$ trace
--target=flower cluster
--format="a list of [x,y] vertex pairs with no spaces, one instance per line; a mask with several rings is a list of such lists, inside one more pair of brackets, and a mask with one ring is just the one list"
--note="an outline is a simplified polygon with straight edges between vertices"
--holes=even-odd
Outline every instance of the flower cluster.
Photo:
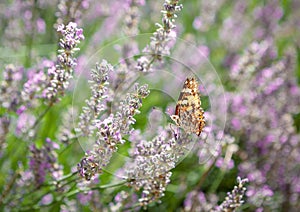
[[134,210],[133,206],[135,206],[134,204],[138,201],[137,198],[137,196],[133,194],[133,195],[128,192],[124,191],[121,191],[115,196],[113,200],[109,205],[109,211],[115,212],[123,210],[127,211],[127,210],[131,209],[131,211],[137,211],[140,209],[136,207],[136,210]]
[[[299,183],[299,168],[294,162],[299,161],[299,137],[294,126],[292,114],[299,113],[298,107],[300,96],[300,90],[293,74],[294,65],[294,51],[287,52],[284,58],[275,62],[268,66],[264,57],[257,58],[260,68],[253,71],[252,74],[241,74],[239,83],[243,84],[243,88],[238,92],[229,94],[230,102],[230,117],[231,125],[230,130],[239,136],[247,138],[247,142],[243,143],[246,151],[241,155],[244,160],[239,166],[241,174],[246,176],[253,183],[249,188],[247,194],[249,197],[249,201],[258,207],[265,207],[268,205],[267,201],[257,201],[257,199],[272,199],[269,197],[274,197],[274,201],[280,204],[285,201],[289,202],[290,207],[298,207],[297,199],[299,199],[298,191],[294,184]],[[277,195],[284,195],[280,202],[275,199]],[[283,173],[289,173],[287,176]]]
[[[188,149],[188,146],[192,144],[191,138],[184,132],[178,137],[174,137],[172,129],[166,129],[158,125],[163,123],[163,113],[159,110],[154,109],[149,116],[150,122],[143,134],[138,130],[132,131],[130,138],[132,146],[130,152],[131,160],[127,161],[123,169],[125,173],[125,178],[128,182],[127,185],[137,191],[142,191],[141,195],[138,200],[139,201],[139,205],[145,208],[152,202],[160,202],[160,198],[164,196],[167,185],[170,183],[172,174],[171,170],[176,167],[176,165],[185,154]],[[153,140],[145,140],[145,137],[153,137]]]
[[123,29],[126,35],[128,36],[132,36],[137,35],[139,31],[138,28],[139,19],[140,17],[139,10],[138,6],[144,5],[145,4],[144,0],[140,1],[141,0],[130,0],[129,6],[126,12],[124,19],[125,24],[123,27]]
[[137,84],[135,84],[135,92],[127,94],[125,100],[121,101],[119,106],[119,110],[115,114],[111,114],[106,118],[102,121],[97,121],[96,125],[98,128],[97,134],[97,138],[96,142],[92,151],[87,152],[85,156],[78,165],[78,169],[80,176],[86,179],[86,180],[90,180],[94,175],[102,171],[103,167],[107,166],[109,161],[113,154],[117,149],[117,145],[125,142],[121,137],[131,132],[131,125],[135,123],[134,115],[139,113],[139,109],[142,105],[142,98],[146,98],[149,94],[149,91],[147,85],[140,86]]
[[184,202],[184,211],[187,212],[199,211],[201,212],[210,211],[214,208],[218,201],[218,197],[214,194],[210,194],[206,195],[201,191],[197,191],[193,190],[187,194],[185,199]]
[[255,38],[259,40],[266,39],[272,37],[274,37],[274,34],[278,31],[279,27],[278,23],[282,17],[283,15],[283,10],[277,0],[273,1],[271,1],[266,4],[263,6],[255,8],[253,16],[255,17],[255,21],[257,26],[255,30],[255,35],[254,33]]
[[42,148],[38,149],[34,144],[30,146],[30,150],[31,154],[29,165],[30,165],[30,169],[32,172],[34,176],[36,184],[36,188],[37,187],[41,186],[44,182],[47,174],[51,174],[53,179],[57,179],[61,177],[62,173],[61,172],[61,168],[56,162],[57,155],[56,154],[54,150],[59,148],[58,145],[49,139],[46,139],[46,143],[45,144]]
[[58,51],[59,55],[57,57],[57,64],[54,66],[48,69],[49,83],[47,87],[44,91],[44,97],[49,100],[50,104],[58,100],[60,95],[64,95],[64,91],[69,85],[69,81],[72,77],[74,67],[77,65],[76,60],[72,55],[80,49],[76,46],[84,39],[83,30],[78,28],[76,23],[71,22],[67,25],[59,25],[57,29],[58,32],[61,33],[62,37],[60,40],[59,45],[60,49]]
[[140,113],[139,109],[142,105],[142,99],[147,97],[150,93],[149,89],[147,84],[140,86],[137,82],[134,86],[134,92],[132,93],[127,94],[124,100],[120,102],[119,109],[119,110],[116,114],[116,120],[122,133],[125,134],[130,134],[131,131],[130,126],[136,122],[135,118],[134,120],[134,115]]
[[231,192],[228,192],[226,197],[224,201],[218,206],[216,206],[216,205],[218,201],[218,197],[214,194],[205,195],[202,191],[193,191],[188,194],[184,202],[184,211],[188,212],[189,211],[202,211],[223,212],[227,212],[234,211],[238,208],[244,203],[243,199],[246,191],[246,187],[245,187],[249,180],[247,178],[243,179],[239,177],[237,177],[237,183],[238,183]]
[[33,128],[36,122],[36,118],[33,114],[25,112],[21,112],[23,113],[20,113],[18,118],[16,127],[15,132],[16,136],[20,137],[24,137],[22,138],[25,139],[27,135],[30,138],[34,137],[36,132],[35,131]]
[[2,107],[10,111],[16,112],[16,111],[20,105],[20,95],[19,86],[23,76],[23,68],[19,67],[19,68],[11,64],[12,65],[7,65],[3,73],[3,80],[0,85],[0,103]]
[[223,22],[222,27],[220,31],[220,38],[223,43],[228,50],[230,54],[233,53],[243,47],[243,46],[246,42],[247,36],[245,36],[249,31],[251,28],[251,18],[245,15],[247,11],[249,2],[244,1],[236,1],[233,11],[230,11],[232,15],[226,18]]
[[89,82],[91,86],[91,90],[92,94],[89,100],[85,100],[87,105],[82,108],[82,112],[79,117],[78,127],[76,131],[81,133],[86,136],[91,136],[95,129],[95,120],[99,119],[100,113],[105,110],[105,104],[104,100],[106,99],[106,95],[108,88],[109,83],[108,80],[109,73],[113,71],[113,67],[104,60],[100,63],[101,64],[97,63],[95,69],[92,69],[91,74],[91,78],[92,78]]
[[82,0],[78,1],[66,0],[59,0],[58,5],[58,10],[56,14],[57,20],[57,25],[64,24],[65,24],[71,21],[77,23],[78,23],[81,21],[82,11],[86,10],[89,6],[90,0]]
[[162,21],[162,25],[157,23],[157,28],[156,32],[154,32],[150,43],[143,51],[145,54],[145,56],[140,57],[137,62],[137,67],[136,65],[137,70],[144,72],[151,70],[152,63],[156,60],[161,60],[163,55],[169,55],[170,53],[171,42],[174,38],[174,32],[172,30],[176,27],[174,23],[177,16],[176,13],[182,9],[182,5],[180,5],[178,0],[165,0],[164,7],[162,11],[163,16]]
[[271,47],[271,43],[267,41],[263,41],[259,43],[255,42],[250,45],[248,49],[244,52],[243,56],[239,58],[236,62],[232,64],[231,71],[230,73],[233,80],[239,80],[241,77],[246,78],[250,77],[262,64],[261,63],[265,60],[262,58],[268,57],[267,50]]
[[159,200],[164,194],[167,185],[170,181],[171,174],[173,173],[169,171],[174,168],[177,161],[178,161],[179,157],[174,150],[176,145],[175,139],[169,139],[164,136],[166,135],[158,136],[149,142],[144,140],[139,141],[135,146],[133,152],[132,158],[134,158],[133,162],[128,164],[125,168],[125,170],[127,173],[127,178],[130,187],[132,187],[136,190],[142,189],[142,195],[139,200],[141,206],[146,206],[151,202]]
[[224,2],[224,0],[219,1],[213,0],[209,1],[201,1],[201,7],[200,5],[201,10],[200,14],[201,14],[198,18],[197,16],[196,24],[194,21],[194,26],[196,26],[196,28],[201,30],[202,31],[207,31],[211,26],[213,24],[218,11],[222,6],[222,5]]
[[246,190],[245,184],[250,180],[246,179],[248,178],[242,179],[239,177],[238,176],[237,181],[238,185],[233,187],[235,188],[230,192],[228,192],[226,197],[224,201],[222,203],[217,209],[216,211],[220,211],[225,212],[234,211],[244,203],[243,197],[244,197]]
[[43,98],[42,93],[46,87],[47,85],[47,79],[48,81],[47,75],[44,70],[47,70],[51,68],[55,65],[53,61],[47,60],[42,60],[40,66],[29,70],[27,70],[27,78],[28,80],[24,83],[23,88],[21,93],[22,99],[26,108],[30,108],[34,107],[38,104],[37,100]]
[[[42,9],[44,5],[43,5],[42,1],[37,2],[17,0],[12,2],[8,2],[7,1],[8,5],[0,5],[6,9],[1,10],[1,19],[6,18],[6,22],[1,21],[3,28],[2,27],[3,33],[3,43],[17,51],[19,51],[22,45],[27,41],[32,41],[34,37],[40,34],[44,34],[46,30],[46,26],[45,19],[42,17],[37,15],[35,12]],[[18,17],[21,15],[22,13],[22,18]]]

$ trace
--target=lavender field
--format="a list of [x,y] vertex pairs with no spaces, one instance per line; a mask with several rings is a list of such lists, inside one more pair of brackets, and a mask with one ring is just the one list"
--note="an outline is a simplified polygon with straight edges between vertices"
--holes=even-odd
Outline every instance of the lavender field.
[[195,0],[123,0],[59,0],[55,1],[35,0],[2,0],[0,6],[0,211],[128,211],[228,212],[239,211],[274,212],[289,211],[300,211],[300,2],[296,0],[266,0],[262,1],[226,0],[213,1]]

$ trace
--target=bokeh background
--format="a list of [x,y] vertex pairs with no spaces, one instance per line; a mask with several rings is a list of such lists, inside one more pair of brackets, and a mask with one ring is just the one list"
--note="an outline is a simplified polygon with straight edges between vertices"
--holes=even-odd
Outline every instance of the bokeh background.
[[[51,211],[118,211],[143,210],[136,206],[140,194],[125,186],[79,192],[84,183],[70,173],[75,172],[78,164],[86,152],[92,148],[95,138],[79,137],[71,141],[68,133],[76,135],[74,129],[78,124],[79,116],[86,99],[90,97],[90,72],[103,58],[112,64],[120,75],[127,76],[131,80],[118,84],[111,75],[115,95],[110,104],[117,102],[133,88],[134,82],[149,84],[150,95],[144,99],[140,114],[136,115],[134,128],[149,139],[172,123],[169,116],[173,114],[179,94],[186,78],[192,76],[198,80],[202,104],[205,114],[207,125],[199,138],[193,138],[192,144],[172,171],[171,181],[159,201],[153,201],[148,207],[147,211],[209,211],[221,204],[236,184],[237,177],[248,178],[243,204],[236,210],[241,211],[300,211],[300,34],[300,2],[296,0],[277,1],[273,0],[257,1],[230,0],[208,1],[196,0],[180,1],[184,8],[177,12],[176,27],[170,34],[169,52],[162,53],[162,59],[153,64],[151,72],[136,72],[124,67],[131,61],[137,61],[141,55],[147,55],[143,50],[149,43],[161,20],[164,1],[113,0],[51,1],[7,1],[0,1],[0,65],[1,69],[0,124],[0,174],[0,210],[38,210],[43,209]],[[45,70],[56,60],[59,38],[56,31],[57,26],[62,23],[66,24],[71,21],[77,23],[85,38],[79,45],[80,50],[76,52],[77,63],[69,86],[61,100],[47,111],[37,129],[30,129],[34,122],[32,117],[38,117],[48,107],[39,100],[32,100],[29,112],[23,113],[18,100],[26,82],[39,70]],[[93,181],[94,185],[105,185],[120,179],[123,164],[130,156],[131,139],[136,140],[136,135],[126,137],[126,143],[119,146],[118,152],[103,173]],[[36,186],[36,179],[28,173],[33,172],[31,162],[38,157],[36,151],[41,158],[48,157],[59,169],[59,174],[66,177],[65,184],[67,190],[50,187],[56,182],[45,167],[42,186]],[[7,81],[7,64],[14,64],[12,80]],[[47,138],[51,139],[50,148],[45,145]],[[17,105],[15,109],[11,107],[13,101]],[[42,151],[34,150],[33,145]],[[52,153],[45,157],[47,151]],[[112,106],[111,113],[116,109]]]

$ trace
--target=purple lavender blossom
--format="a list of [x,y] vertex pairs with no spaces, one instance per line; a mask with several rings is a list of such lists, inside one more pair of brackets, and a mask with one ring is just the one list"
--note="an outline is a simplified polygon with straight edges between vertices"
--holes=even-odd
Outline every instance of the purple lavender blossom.
[[176,154],[176,143],[174,138],[170,139],[163,136],[158,136],[149,142],[144,140],[139,141],[135,146],[133,152],[132,156],[134,159],[132,163],[128,163],[124,168],[127,174],[128,185],[136,190],[142,190],[142,194],[139,200],[140,205],[146,208],[148,204],[154,201],[158,201],[164,194],[167,185],[169,184],[172,173],[170,170],[175,167],[176,162],[179,160],[179,155]]
[[103,60],[100,64],[97,63],[95,68],[91,72],[91,78],[93,79],[89,81],[91,86],[91,90],[92,94],[89,100],[86,101],[87,106],[84,106],[81,113],[79,117],[80,120],[76,131],[83,134],[87,136],[91,136],[96,128],[96,122],[99,118],[100,113],[106,109],[105,100],[107,96],[109,82],[108,81],[110,72],[113,72],[113,67],[107,61]]
[[278,22],[279,22],[283,15],[283,10],[277,0],[273,1],[269,1],[266,5],[259,7],[255,8],[253,15],[254,18],[257,23],[257,28],[256,26],[254,37],[258,40],[266,39],[274,36],[273,34],[278,30],[279,26]]
[[239,177],[237,177],[237,181],[238,185],[234,186],[234,189],[230,192],[228,192],[226,197],[224,201],[218,206],[216,206],[216,205],[218,201],[218,197],[214,194],[210,194],[206,195],[201,191],[193,191],[189,193],[188,194],[184,202],[184,211],[188,212],[189,211],[204,211],[221,212],[225,212],[236,211],[244,202],[243,198],[245,194],[246,190],[245,184],[248,183],[248,178],[242,179]]
[[24,113],[20,114],[17,121],[17,125],[15,131],[15,132],[18,137],[22,137],[24,135],[30,136],[28,137],[31,138],[35,135],[35,131],[32,128],[36,120],[36,117],[33,115],[29,113]]
[[144,4],[144,1],[136,0],[130,0],[126,5],[128,4],[130,6],[126,9],[126,13],[124,19],[125,25],[124,23],[123,29],[124,33],[128,36],[133,36],[137,35],[139,31],[138,26],[140,14],[139,15],[139,10],[138,6],[140,6]]
[[[294,52],[287,52],[283,59],[268,65],[266,56],[256,58],[258,66],[252,73],[243,73],[238,77],[239,82],[244,87],[237,93],[229,95],[231,103],[230,110],[231,123],[236,123],[229,129],[241,136],[245,136],[247,140],[243,145],[245,145],[245,151],[243,154],[244,161],[239,165],[240,173],[248,178],[252,183],[251,192],[247,193],[250,202],[259,207],[268,207],[268,201],[256,201],[259,199],[268,199],[272,202],[277,202],[277,207],[282,204],[291,209],[299,206],[296,201],[291,199],[297,192],[293,184],[298,181],[299,168],[289,161],[299,161],[299,137],[293,124],[292,114],[298,113],[299,109],[300,91],[297,87],[297,83],[293,74]],[[267,186],[271,192],[265,192],[260,188]],[[278,195],[283,195],[280,201],[274,199]],[[252,65],[248,64],[247,67]]]
[[66,24],[69,22],[75,22],[81,24],[81,19],[83,11],[89,8],[90,0],[82,0],[78,1],[66,0],[59,0],[58,5],[58,11],[56,12],[57,22],[57,26],[62,24]]
[[222,5],[224,2],[224,0],[218,0],[220,1],[212,0],[210,1],[201,1],[201,8],[200,17],[198,17],[198,22],[201,21],[201,25],[199,25],[199,29],[202,31],[207,31],[212,24],[214,23],[215,17],[218,11],[222,6]]
[[72,77],[74,67],[77,65],[76,60],[73,56],[73,54],[80,50],[77,46],[84,38],[83,34],[83,30],[77,27],[77,23],[71,22],[66,26],[62,24],[58,26],[57,30],[62,36],[59,43],[60,48],[58,51],[57,62],[56,66],[48,69],[49,83],[47,87],[44,91],[44,97],[52,103],[58,100],[60,96],[64,95],[64,91],[69,85],[69,81]]
[[85,205],[86,205],[91,201],[92,197],[93,191],[89,191],[85,193],[81,193],[77,195],[78,201],[79,199],[80,204]]
[[235,80],[240,78],[238,77],[240,76],[247,77],[252,75],[259,67],[263,57],[266,57],[269,48],[271,48],[271,43],[267,41],[263,41],[259,43],[255,42],[251,44],[244,54],[242,58],[241,56],[235,63],[232,64],[230,75],[231,73],[231,78]]
[[202,212],[208,211],[212,211],[212,210],[215,206],[217,204],[218,198],[215,194],[211,194],[207,195],[201,191],[197,191],[193,190],[187,194],[185,199],[184,202],[184,211],[187,212],[198,211]]
[[134,93],[128,93],[123,101],[120,102],[119,109],[115,114],[111,114],[106,118],[102,121],[98,120],[95,125],[98,127],[97,138],[93,150],[86,152],[85,156],[78,165],[78,169],[79,175],[89,181],[96,173],[101,173],[103,168],[107,166],[113,154],[118,148],[117,146],[124,143],[123,136],[130,134],[131,130],[131,125],[135,123],[134,115],[139,113],[139,109],[142,105],[141,99],[145,98],[149,95],[149,91],[147,85],[139,86],[136,83]]
[[52,194],[48,194],[44,196],[41,201],[41,205],[46,205],[50,204],[53,200],[53,195]]
[[151,70],[152,63],[156,60],[160,61],[164,55],[170,55],[170,49],[172,42],[171,42],[174,38],[174,33],[171,33],[176,26],[174,23],[177,16],[176,13],[182,9],[182,5],[179,4],[179,0],[165,0],[164,8],[161,12],[163,15],[162,24],[156,24],[158,28],[151,38],[150,44],[143,50],[145,56],[140,57],[137,61],[136,69],[140,71],[145,72]]
[[[139,205],[145,208],[152,202],[160,202],[160,198],[163,197],[167,186],[171,180],[170,178],[172,174],[171,169],[175,168],[176,164],[180,161],[181,157],[185,154],[188,147],[192,142],[188,135],[184,133],[175,140],[173,133],[170,129],[166,129],[160,126],[155,126],[164,121],[162,114],[159,110],[152,110],[151,117],[156,119],[152,124],[151,122],[142,136],[139,130],[134,130],[131,134],[130,141],[131,139],[132,147],[130,154],[132,159],[127,162],[123,168],[125,172],[124,178],[128,180],[128,186],[137,191],[141,191],[142,193],[139,197]],[[143,137],[153,137],[153,140],[148,141]]]
[[21,81],[23,76],[24,68],[20,67],[15,67],[15,66],[11,64],[6,66],[4,71],[3,72],[3,80],[1,81],[0,88],[0,105],[4,108],[5,108],[9,111],[13,111],[15,112],[17,110],[21,103],[20,99],[20,93],[19,89]]
[[25,104],[27,108],[35,107],[39,103],[35,102],[39,99],[43,98],[42,93],[45,88],[46,88],[48,79],[45,70],[54,67],[54,62],[46,59],[41,61],[41,63],[38,67],[30,69],[27,72],[27,82],[24,83],[23,88],[21,93],[22,99]]
[[31,145],[30,148],[31,155],[29,165],[34,177],[36,183],[36,187],[37,187],[41,186],[44,182],[47,174],[51,174],[52,176],[55,180],[59,179],[62,175],[61,169],[63,169],[57,163],[57,156],[55,152],[55,150],[59,148],[59,146],[55,143],[50,140],[51,139],[46,139],[46,141],[43,147],[39,148],[37,148],[35,144]]
[[248,178],[242,179],[239,177],[238,176],[237,181],[238,185],[233,187],[235,188],[230,192],[228,192],[226,197],[219,207],[217,207],[216,211],[221,211],[225,212],[234,211],[244,203],[243,197],[244,197],[246,189],[245,184],[248,183]]
[[244,46],[245,43],[247,38],[246,34],[248,33],[251,28],[251,19],[246,15],[245,14],[247,11],[248,7],[248,3],[245,1],[238,0],[240,1],[236,1],[233,11],[231,12],[231,16],[230,16],[223,21],[223,25],[219,32],[221,41],[224,43],[229,52],[237,51],[239,49]]
[[45,20],[40,16],[39,12],[42,8],[41,2],[16,0],[16,1],[9,2],[5,3],[8,5],[1,5],[4,9],[2,13],[1,18],[5,17],[6,21],[5,20],[6,24],[4,24],[2,30],[4,31],[3,42],[5,45],[17,50],[29,40],[32,40],[34,36],[38,33],[39,34],[45,34]]
[[140,209],[140,207],[136,207],[137,199],[137,195],[133,193],[134,194],[129,194],[131,193],[124,191],[120,191],[122,192],[117,193],[117,195],[115,196],[113,201],[109,204],[109,210],[112,211],[118,211],[122,210],[127,211],[139,211]]

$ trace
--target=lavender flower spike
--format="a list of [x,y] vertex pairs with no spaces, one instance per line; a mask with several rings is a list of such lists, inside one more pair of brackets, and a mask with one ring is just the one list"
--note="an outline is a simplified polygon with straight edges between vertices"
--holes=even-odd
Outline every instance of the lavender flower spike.
[[165,8],[161,12],[163,15],[162,24],[156,24],[157,28],[156,32],[154,32],[149,45],[142,51],[148,55],[139,58],[137,62],[136,69],[143,72],[148,72],[151,68],[151,64],[156,60],[161,60],[162,55],[170,55],[170,42],[174,37],[175,34],[170,32],[176,27],[175,22],[175,18],[177,17],[176,12],[181,11],[182,5],[178,3],[180,0],[165,0],[163,7]]
[[152,202],[157,201],[163,196],[167,186],[170,182],[170,178],[173,173],[169,171],[174,168],[179,156],[177,155],[176,148],[177,143],[176,143],[174,138],[170,139],[164,135],[159,135],[151,141],[141,140],[134,148],[132,156],[135,160],[131,163],[128,163],[125,169],[127,174],[127,178],[129,182],[128,186],[132,187],[136,190],[142,190],[142,194],[139,200],[139,204],[145,208]]
[[15,67],[14,65],[10,64],[8,65],[7,65],[3,71],[3,79],[0,83],[0,107],[6,108],[7,110],[12,111],[16,111],[21,103],[20,100],[20,93],[18,89],[23,76],[24,68],[22,67]]
[[62,170],[61,172],[62,167],[57,163],[57,155],[55,151],[55,150],[59,148],[59,146],[48,138],[47,138],[45,143],[43,147],[39,149],[38,149],[34,143],[30,147],[30,151],[31,153],[29,165],[32,172],[33,173],[36,185],[38,187],[44,183],[47,173],[51,174],[53,179],[56,180],[62,176]]
[[239,207],[244,203],[243,198],[244,195],[246,190],[245,185],[250,180],[246,179],[248,178],[242,179],[239,177],[237,177],[237,179],[238,185],[233,188],[232,192],[228,192],[226,198],[218,208],[216,211],[228,212],[233,211]]
[[58,51],[57,62],[56,66],[48,69],[49,82],[47,87],[44,91],[44,97],[52,103],[59,99],[59,95],[64,95],[64,90],[69,86],[69,81],[72,77],[74,67],[77,65],[76,59],[72,55],[80,49],[76,46],[84,39],[83,30],[78,28],[76,23],[71,22],[66,26],[62,24],[58,26],[57,31],[61,33],[62,37],[59,42],[60,49]]
[[97,63],[95,68],[91,72],[91,76],[92,80],[88,81],[91,86],[92,97],[86,101],[87,106],[84,106],[81,113],[79,117],[80,121],[79,120],[79,125],[76,131],[81,133],[86,136],[91,136],[96,128],[94,121],[99,118],[101,111],[105,110],[105,105],[103,101],[107,96],[105,95],[108,89],[107,86],[109,85],[108,78],[108,74],[113,71],[113,66],[104,60],[99,64]]
[[131,125],[135,123],[135,119],[132,117],[139,112],[139,108],[143,105],[141,99],[148,96],[149,92],[147,85],[139,86],[136,83],[135,88],[135,92],[127,94],[125,100],[120,102],[119,110],[116,115],[112,114],[102,121],[98,121],[97,125],[98,131],[96,135],[97,137],[94,147],[92,151],[86,152],[85,156],[80,162],[77,167],[80,176],[88,180],[89,180],[97,174],[102,172],[103,167],[107,166],[114,152],[116,152],[118,148],[117,146],[124,143],[124,140],[122,139],[123,135],[128,135],[131,131]]

